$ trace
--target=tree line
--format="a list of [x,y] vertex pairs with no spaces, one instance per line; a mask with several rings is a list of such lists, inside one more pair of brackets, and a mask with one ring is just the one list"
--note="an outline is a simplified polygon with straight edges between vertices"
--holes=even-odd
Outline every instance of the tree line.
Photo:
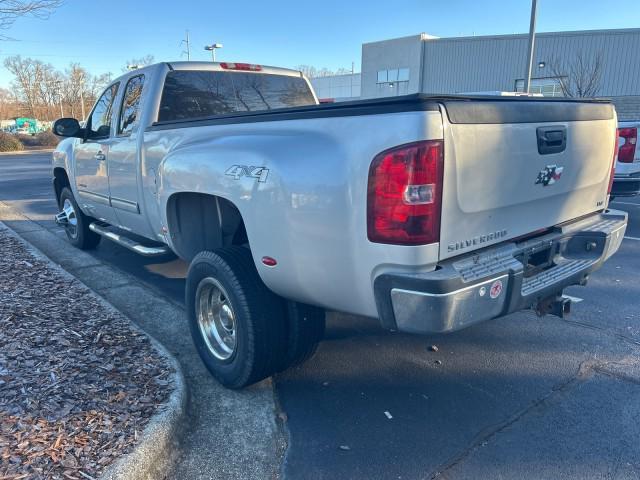
[[351,74],[353,70],[342,68],[340,68],[334,71],[329,69],[325,67],[319,68],[313,66],[307,65],[298,65],[295,69],[302,72],[306,77],[310,78],[314,78],[338,75]]
[[47,121],[66,116],[79,118],[86,114],[93,104],[101,91],[111,79],[111,74],[93,75],[77,63],[72,63],[64,71],[56,70],[52,65],[35,59],[14,56],[7,58],[4,62],[4,66],[14,77],[10,90],[0,89],[0,118],[5,119],[21,116],[25,116]]

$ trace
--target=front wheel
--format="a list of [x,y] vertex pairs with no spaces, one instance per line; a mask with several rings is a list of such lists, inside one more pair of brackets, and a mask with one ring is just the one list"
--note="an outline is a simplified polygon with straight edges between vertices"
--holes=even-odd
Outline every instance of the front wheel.
[[201,252],[192,261],[188,271],[186,285],[186,301],[190,331],[198,353],[212,375],[228,388],[241,388],[267,378],[280,369],[284,362],[287,350],[286,318],[283,302],[264,285],[258,274],[249,249],[237,246],[231,246],[212,251]]
[[71,190],[68,187],[64,187],[60,195],[59,202],[60,214],[64,219],[64,229],[71,244],[83,250],[93,249],[100,243],[101,236],[90,230],[89,226],[91,222],[90,218],[83,214],[76,201]]

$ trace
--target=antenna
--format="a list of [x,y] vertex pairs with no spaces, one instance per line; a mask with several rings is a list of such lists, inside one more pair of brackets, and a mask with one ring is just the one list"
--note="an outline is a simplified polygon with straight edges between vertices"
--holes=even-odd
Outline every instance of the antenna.
[[187,56],[187,60],[190,61],[190,43],[189,32],[190,31],[186,30],[186,39],[181,41],[181,44],[186,44],[186,52],[184,49],[181,53],[181,55],[186,54]]

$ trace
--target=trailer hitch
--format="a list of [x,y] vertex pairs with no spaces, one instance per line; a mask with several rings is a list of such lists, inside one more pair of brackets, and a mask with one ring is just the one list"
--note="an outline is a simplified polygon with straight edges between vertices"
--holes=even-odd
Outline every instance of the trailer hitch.
[[571,311],[571,299],[561,295],[557,295],[548,297],[537,302],[534,306],[534,310],[539,317],[549,314],[561,318],[567,317]]

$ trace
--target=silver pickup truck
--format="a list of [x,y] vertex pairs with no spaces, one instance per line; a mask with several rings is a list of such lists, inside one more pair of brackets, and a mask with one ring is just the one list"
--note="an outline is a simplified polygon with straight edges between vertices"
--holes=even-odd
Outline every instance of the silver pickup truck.
[[387,329],[417,333],[450,332],[523,309],[563,316],[569,311],[569,300],[561,294],[566,286],[581,284],[619,248],[627,225],[626,213],[607,209],[617,145],[615,111],[610,103],[539,98],[419,95],[319,105],[307,79],[296,71],[247,64],[181,62],[159,64],[133,71],[113,81],[99,97],[83,128],[76,119],[59,119],[53,131],[65,137],[53,154],[53,183],[60,210],[56,218],[74,245],[85,250],[96,246],[103,236],[143,255],[161,255],[171,252],[190,263],[186,285],[186,304],[191,332],[199,353],[212,374],[228,387],[241,388],[312,356],[323,334],[325,308],[375,318]]

